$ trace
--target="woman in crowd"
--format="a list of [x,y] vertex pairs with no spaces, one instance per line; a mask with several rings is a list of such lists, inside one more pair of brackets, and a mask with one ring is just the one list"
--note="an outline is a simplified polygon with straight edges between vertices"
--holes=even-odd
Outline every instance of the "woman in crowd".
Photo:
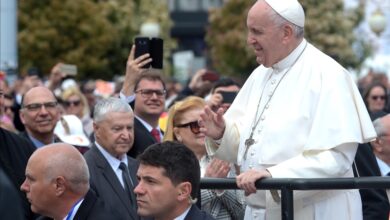
[[387,104],[387,98],[388,100],[387,94],[387,90],[385,86],[379,83],[374,83],[367,87],[367,88],[363,94],[364,101],[366,105],[367,109],[371,115],[378,112],[383,111],[384,111]]
[[[194,152],[198,159],[200,164],[202,177],[224,178],[230,176],[234,176],[234,172],[230,172],[233,166],[227,162],[220,160],[216,158],[212,158],[207,154],[205,146],[205,136],[201,134],[199,129],[198,120],[203,109],[206,104],[202,98],[190,96],[185,99],[174,104],[170,109],[168,113],[168,121],[164,141],[179,141],[185,145]],[[201,190],[201,206],[202,210],[209,212],[214,218],[223,220],[236,219],[243,219],[244,207],[241,197],[237,194],[235,190]]]
[[85,97],[77,87],[70,87],[64,91],[63,92],[61,96],[62,104],[65,110],[65,114],[71,114],[75,115],[81,119],[83,126],[84,130],[88,136],[92,133],[93,129],[93,122],[90,116],[90,110],[87,101]]

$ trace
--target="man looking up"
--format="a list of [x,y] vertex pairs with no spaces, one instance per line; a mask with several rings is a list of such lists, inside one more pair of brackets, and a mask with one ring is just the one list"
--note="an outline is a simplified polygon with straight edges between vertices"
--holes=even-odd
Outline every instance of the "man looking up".
[[19,113],[21,120],[27,130],[20,134],[29,140],[38,148],[55,142],[54,128],[60,117],[59,110],[57,105],[57,101],[54,95],[50,90],[45,87],[40,86],[38,87],[34,87],[25,93],[22,99],[22,103],[21,108]]
[[199,163],[194,153],[185,146],[177,142],[166,141],[159,144],[154,144],[144,151],[138,158],[140,165],[137,174],[139,182],[134,191],[137,196],[138,211],[139,216],[152,218],[155,220],[170,220],[174,219],[195,220],[212,220],[213,218],[208,214],[199,210],[195,204],[200,182],[200,170]]
[[[362,99],[354,82],[347,71],[334,60],[317,49],[303,38],[305,15],[302,7],[297,0],[257,0],[248,12],[247,21],[248,34],[247,39],[248,44],[253,47],[259,65],[250,76],[225,115],[221,107],[215,114],[207,105],[200,121],[201,130],[207,137],[208,152],[221,159],[237,162],[241,169],[241,174],[236,178],[237,186],[245,190],[247,205],[245,219],[280,219],[280,209],[279,194],[275,191],[256,190],[255,181],[264,178],[310,178],[353,177],[352,166],[358,144],[373,140],[376,135]],[[335,190],[294,192],[294,219],[362,219],[362,207],[358,189],[351,190]]]

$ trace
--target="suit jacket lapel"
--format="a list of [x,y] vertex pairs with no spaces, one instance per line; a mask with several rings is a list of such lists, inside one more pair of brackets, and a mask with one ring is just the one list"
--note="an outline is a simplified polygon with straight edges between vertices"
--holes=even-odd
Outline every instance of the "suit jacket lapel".
[[84,198],[84,199],[79,208],[74,218],[74,220],[83,220],[87,219],[88,216],[97,199],[93,192],[90,190],[89,190]]
[[[142,140],[153,143],[157,142],[156,141],[149,131],[146,128],[142,123],[140,120],[135,117],[134,116],[134,121],[135,125],[134,128],[135,126],[138,130],[137,134],[142,134]],[[145,140],[146,137],[149,140]]]
[[134,213],[134,212],[129,204],[129,199],[124,189],[118,179],[118,178],[112,169],[110,165],[106,160],[94,143],[93,148],[89,149],[96,152],[95,153],[96,157],[95,158],[97,166],[101,169],[102,174],[114,190],[115,192],[122,202],[127,209],[129,213]]

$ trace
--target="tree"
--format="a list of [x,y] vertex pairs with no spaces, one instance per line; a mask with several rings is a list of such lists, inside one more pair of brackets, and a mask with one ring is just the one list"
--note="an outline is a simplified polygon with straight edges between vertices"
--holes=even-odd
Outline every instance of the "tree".
[[[166,2],[157,0],[134,1],[124,0],[82,0],[78,1],[68,0],[41,0],[37,1],[19,0],[19,52],[21,69],[24,70],[34,65],[45,73],[49,72],[51,67],[59,61],[78,65],[78,79],[93,78],[99,78],[110,80],[116,74],[123,74],[127,58],[134,36],[138,35],[140,24],[150,17],[155,18],[157,22],[161,22],[162,36],[166,38],[167,45],[165,49],[168,53],[175,45],[168,40],[171,23]],[[159,13],[151,13],[158,9]],[[149,11],[141,10],[148,7]]]
[[[368,50],[364,50],[362,54],[357,54],[352,45],[360,44],[360,48],[368,48],[364,42],[357,41],[352,31],[363,18],[364,6],[350,11],[345,11],[344,8],[343,0],[299,0],[304,8],[306,16],[305,29],[305,37],[318,48],[334,58],[345,67],[359,67],[360,63],[367,55]],[[210,25],[206,37],[211,53],[211,58],[216,69],[224,74],[233,75],[248,75],[257,66],[254,53],[246,43],[247,30],[246,29],[246,14],[255,1],[237,0],[229,0],[224,4],[222,8],[211,11],[209,17]]]
[[82,78],[87,75],[102,71],[107,71],[108,60],[105,56],[107,50],[106,47],[114,42],[117,37],[117,33],[104,16],[100,16],[103,9],[100,5],[87,0],[79,1],[64,0],[66,1],[52,0],[33,1],[23,0],[19,2],[19,48],[20,62],[22,70],[35,65],[45,73],[49,72],[51,67],[59,61],[76,64],[79,70],[79,77]]

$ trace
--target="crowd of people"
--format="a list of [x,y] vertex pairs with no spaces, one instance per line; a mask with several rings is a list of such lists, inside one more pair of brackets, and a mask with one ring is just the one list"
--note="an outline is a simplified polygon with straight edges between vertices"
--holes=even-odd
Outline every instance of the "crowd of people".
[[[281,219],[279,191],[258,190],[254,184],[261,178],[316,178],[378,176],[390,176],[390,124],[389,83],[383,74],[371,73],[356,85],[345,68],[304,39],[305,14],[298,0],[259,0],[252,6],[247,15],[248,43],[255,53],[258,66],[243,85],[222,74],[217,78],[203,77],[210,73],[206,68],[196,71],[185,86],[164,78],[163,70],[141,67],[153,61],[148,53],[135,58],[135,45],[130,50],[123,79],[111,97],[98,96],[95,91],[96,86],[93,80],[80,83],[62,71],[61,63],[55,64],[46,80],[36,69],[32,69],[12,85],[8,84],[6,78],[0,78],[0,213],[1,219],[120,219],[190,220],[194,219],[243,220]],[[389,200],[385,189],[349,189],[321,191],[294,192],[294,219],[367,219],[389,219]],[[239,190],[200,189],[200,179],[205,177],[214,178],[235,178]]]

